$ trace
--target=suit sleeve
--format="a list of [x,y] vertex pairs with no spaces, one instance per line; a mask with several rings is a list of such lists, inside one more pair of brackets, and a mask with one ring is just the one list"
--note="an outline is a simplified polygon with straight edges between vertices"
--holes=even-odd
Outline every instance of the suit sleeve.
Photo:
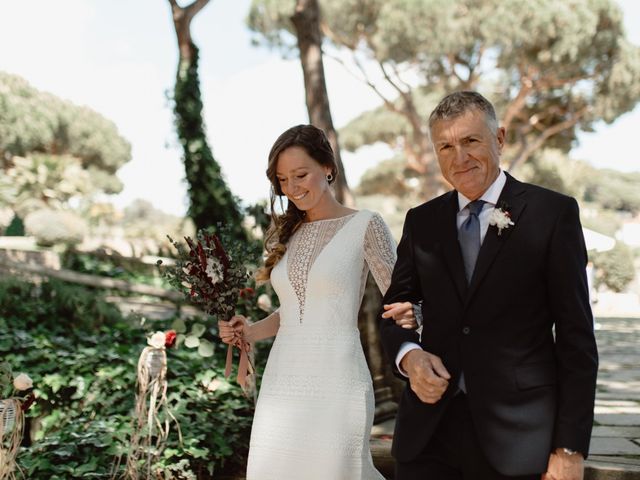
[[557,372],[558,376],[558,407],[553,444],[553,448],[564,447],[580,451],[587,456],[593,422],[598,358],[586,274],[587,253],[579,217],[578,203],[570,198],[559,216],[551,242],[548,267],[548,295],[552,315],[555,323]]
[[[383,304],[408,301],[416,305],[421,299],[418,278],[414,260],[411,220],[412,210],[409,210],[405,219],[402,237],[397,249],[397,260],[391,278],[391,282],[383,300]],[[384,350],[396,374],[405,379],[396,369],[396,357],[401,347],[404,342],[411,342],[419,344],[419,337],[415,330],[407,330],[396,325],[393,319],[386,319],[381,317],[382,309],[379,315],[381,338]]]

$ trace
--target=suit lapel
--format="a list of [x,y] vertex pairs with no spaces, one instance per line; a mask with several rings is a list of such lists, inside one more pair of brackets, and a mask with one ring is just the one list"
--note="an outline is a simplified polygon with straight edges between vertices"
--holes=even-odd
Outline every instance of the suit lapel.
[[444,201],[439,213],[439,218],[436,224],[440,226],[440,247],[446,264],[449,270],[460,297],[462,301],[466,297],[467,284],[464,272],[464,266],[457,236],[458,230],[456,220],[459,206],[457,192],[453,191],[449,193],[449,198]]
[[507,242],[512,232],[517,226],[519,217],[527,205],[523,194],[525,190],[522,183],[516,180],[507,173],[507,180],[497,203],[497,207],[509,212],[512,221],[514,225],[502,230],[500,235],[496,226],[489,226],[480,250],[472,278],[467,292],[466,301],[468,303],[481,283],[503,245]]

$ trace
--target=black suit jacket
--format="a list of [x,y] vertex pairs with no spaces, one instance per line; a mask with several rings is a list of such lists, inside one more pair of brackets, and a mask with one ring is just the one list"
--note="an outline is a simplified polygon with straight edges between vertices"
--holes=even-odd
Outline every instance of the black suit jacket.
[[399,461],[410,461],[420,453],[433,433],[442,414],[456,390],[460,373],[464,371],[469,405],[481,445],[493,467],[507,476],[545,472],[550,452],[557,447],[567,447],[587,454],[592,426],[598,360],[585,270],[587,258],[577,204],[574,199],[533,185],[522,183],[507,174],[507,181],[497,205],[510,213],[514,225],[499,232],[495,225],[489,227],[482,245],[471,282],[467,285],[457,234],[456,216],[458,209],[457,192],[450,192],[411,210],[407,214],[390,287],[383,302],[421,301],[424,320],[421,342],[414,331],[408,331],[383,318],[380,322],[383,346],[393,366],[402,342],[418,342],[425,350],[441,357],[452,378],[445,396],[435,405],[423,404],[407,385],[401,397],[392,452]]

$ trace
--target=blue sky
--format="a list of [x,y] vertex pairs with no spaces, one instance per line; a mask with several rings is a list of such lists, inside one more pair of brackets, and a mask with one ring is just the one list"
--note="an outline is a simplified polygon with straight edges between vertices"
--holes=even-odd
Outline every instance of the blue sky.
[[[181,215],[186,211],[184,173],[173,130],[173,118],[165,95],[173,87],[177,58],[176,42],[168,2],[164,0],[19,0],[0,0],[0,70],[23,76],[33,85],[79,104],[88,105],[114,121],[123,135],[132,143],[133,159],[117,173],[125,185],[123,192],[110,200],[122,207],[136,198],[148,199],[159,209]],[[201,81],[209,139],[232,190],[248,203],[267,196],[268,188],[264,175],[268,150],[279,133],[294,124],[307,122],[301,69],[297,60],[283,60],[279,53],[252,46],[250,33],[243,24],[251,0],[213,0],[196,18],[192,28],[195,41],[201,49]],[[632,143],[640,124],[639,107],[614,122],[613,126],[600,125],[595,133],[581,135],[579,147],[572,150],[572,156],[587,160],[596,166],[607,166],[626,171],[639,170],[637,151]],[[334,61],[327,59],[325,66],[334,123],[339,127],[361,112],[378,105],[379,99]],[[386,156],[385,148],[368,147],[355,154],[343,154],[348,180],[354,185],[364,171]],[[640,46],[640,3],[635,0],[618,0],[624,11],[628,37]]]

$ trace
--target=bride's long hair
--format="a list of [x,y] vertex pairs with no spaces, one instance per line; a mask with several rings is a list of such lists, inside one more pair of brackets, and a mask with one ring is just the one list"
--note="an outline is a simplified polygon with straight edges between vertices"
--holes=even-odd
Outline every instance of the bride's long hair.
[[281,208],[283,193],[276,175],[277,165],[280,154],[290,147],[299,147],[304,149],[309,156],[322,166],[330,167],[332,177],[329,183],[333,183],[338,175],[338,171],[333,151],[327,138],[322,130],[312,125],[297,125],[287,130],[278,137],[271,149],[268,159],[268,166],[266,174],[271,184],[270,203],[272,223],[266,234],[264,243],[267,255],[263,266],[256,274],[256,279],[261,282],[268,281],[272,270],[285,254],[287,243],[303,221],[305,212],[297,208],[293,202],[289,201],[287,208],[282,215],[276,214],[275,209],[276,200],[279,200]]

